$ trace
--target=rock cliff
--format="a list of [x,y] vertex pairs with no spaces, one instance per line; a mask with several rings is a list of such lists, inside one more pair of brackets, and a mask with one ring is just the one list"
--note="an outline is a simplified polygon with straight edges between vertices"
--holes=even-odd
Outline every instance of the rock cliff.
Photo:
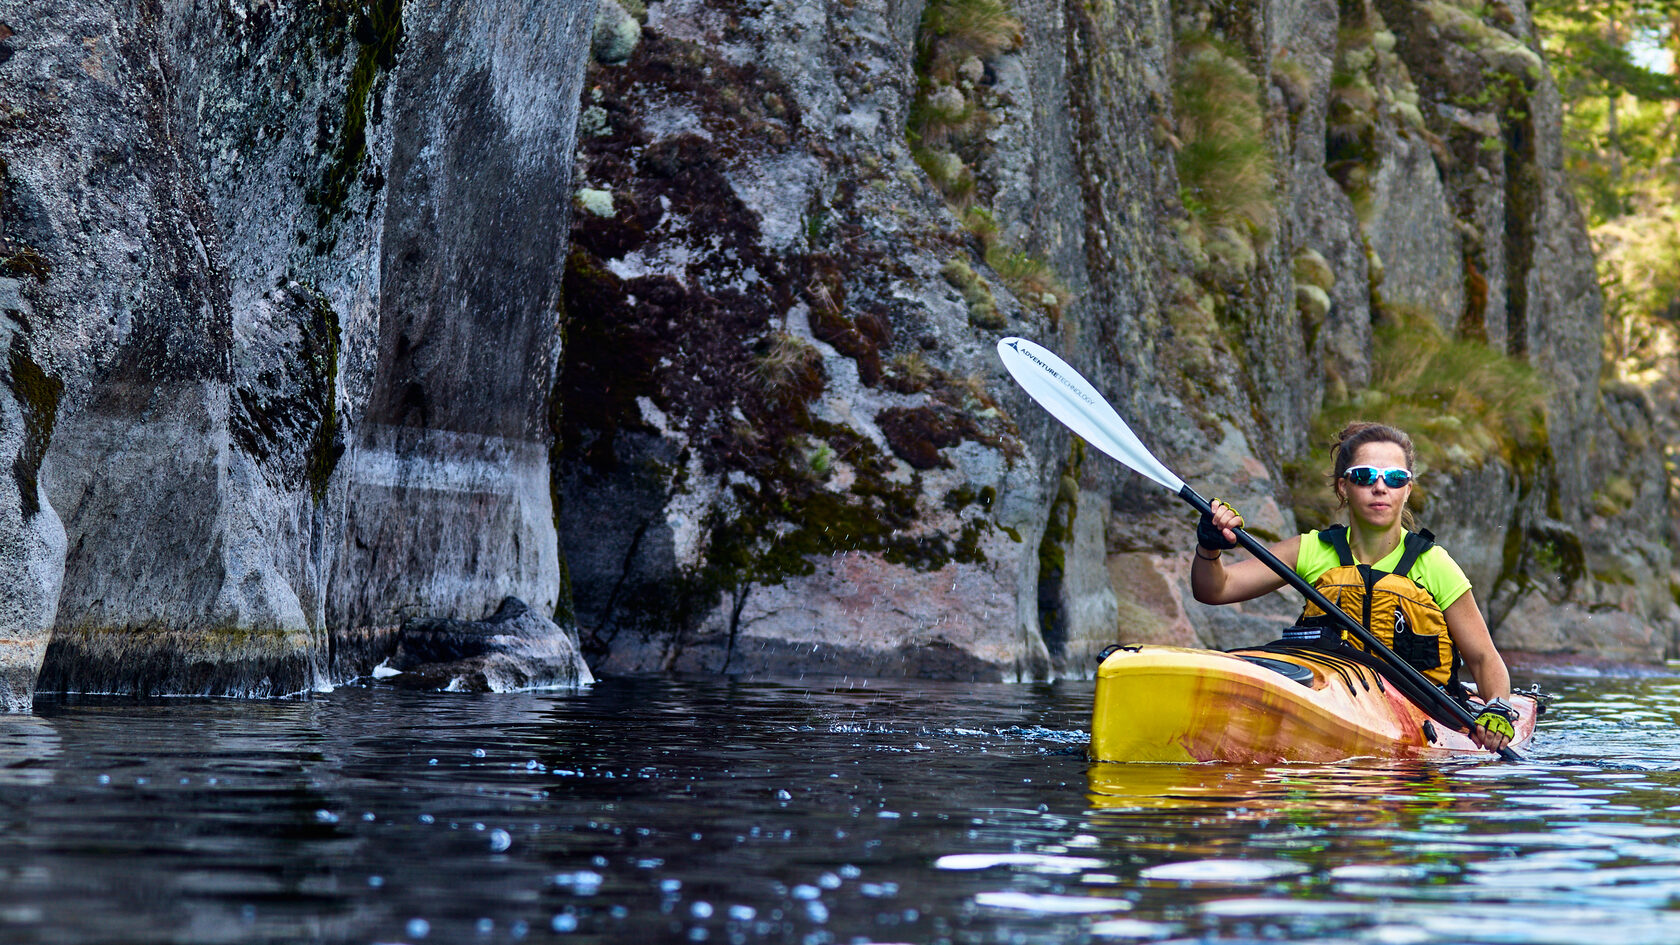
[[[1196,3],[791,2],[775,4],[605,3],[612,22],[636,21],[636,35],[591,63],[580,135],[579,202],[568,269],[560,438],[555,461],[562,543],[584,646],[605,669],[811,670],[1023,678],[1091,672],[1093,654],[1114,639],[1229,645],[1269,637],[1294,606],[1280,599],[1215,611],[1187,600],[1188,523],[1179,507],[1083,449],[1013,391],[989,353],[1000,334],[1029,334],[1064,352],[1185,478],[1239,501],[1263,535],[1324,524],[1322,424],[1349,411],[1413,423],[1426,448],[1422,518],[1466,564],[1505,647],[1632,657],[1660,656],[1677,626],[1666,532],[1672,500],[1659,476],[1634,490],[1605,471],[1660,463],[1652,402],[1638,391],[1601,386],[1601,301],[1581,220],[1561,174],[1558,102],[1523,4],[1419,0]],[[1401,385],[1396,364],[1409,358],[1430,378]]]
[[48,0],[5,5],[3,229],[9,245],[4,442],[14,475],[0,491],[0,536],[7,562],[5,701],[26,707],[37,673],[42,690],[275,694],[303,691],[370,669],[354,641],[412,616],[481,618],[511,595],[552,613],[560,593],[548,470],[549,398],[561,342],[555,316],[569,223],[571,150],[593,5],[507,2],[65,3]]
[[278,3],[13,0],[0,9],[0,306],[8,361],[0,380],[0,561],[0,695],[15,709],[41,690],[286,694],[371,672],[416,620],[479,621],[514,596],[576,638],[597,672],[672,669],[1024,679],[1090,674],[1097,651],[1114,640],[1232,645],[1268,637],[1293,606],[1280,598],[1216,611],[1187,600],[1190,523],[1180,504],[1076,442],[1008,382],[991,349],[1003,333],[1039,338],[1094,379],[1160,456],[1203,491],[1232,498],[1262,536],[1323,524],[1323,425],[1359,411],[1399,418],[1426,442],[1422,518],[1467,566],[1504,647],[1661,656],[1678,628],[1667,481],[1625,471],[1662,468],[1661,417],[1644,391],[1601,383],[1602,306],[1583,226],[1561,174],[1559,104],[1521,0],[1185,0],[886,0]]

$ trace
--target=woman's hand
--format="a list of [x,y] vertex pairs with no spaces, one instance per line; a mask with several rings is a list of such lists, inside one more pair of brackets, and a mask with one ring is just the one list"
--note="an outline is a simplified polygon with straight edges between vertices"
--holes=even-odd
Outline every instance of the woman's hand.
[[1244,523],[1243,516],[1223,500],[1215,498],[1211,504],[1212,516],[1204,516],[1198,525],[1198,545],[1212,552],[1219,552],[1237,547],[1235,529],[1242,527]]
[[1481,747],[1487,750],[1496,752],[1509,745],[1515,735],[1515,724],[1518,719],[1518,712],[1502,699],[1494,699],[1485,705],[1476,718],[1471,734],[1474,741]]

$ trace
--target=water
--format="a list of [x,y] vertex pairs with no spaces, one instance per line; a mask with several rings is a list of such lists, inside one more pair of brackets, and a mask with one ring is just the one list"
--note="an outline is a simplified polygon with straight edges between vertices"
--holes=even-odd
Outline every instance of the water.
[[1680,942],[1680,676],[1647,676],[1539,679],[1560,696],[1525,764],[1291,766],[1274,768],[1090,765],[1083,756],[1091,683],[1020,686],[848,680],[612,679],[579,694],[463,696],[348,688],[304,702],[163,701],[46,703],[34,718],[0,720],[0,942],[875,942],[1262,941],[1362,943]]

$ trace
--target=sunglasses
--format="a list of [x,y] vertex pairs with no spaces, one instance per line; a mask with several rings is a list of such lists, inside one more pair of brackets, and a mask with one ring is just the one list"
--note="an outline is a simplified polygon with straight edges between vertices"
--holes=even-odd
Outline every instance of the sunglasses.
[[1368,487],[1374,485],[1380,478],[1389,488],[1398,489],[1404,487],[1412,481],[1413,473],[1409,470],[1399,467],[1382,468],[1370,465],[1361,465],[1348,468],[1342,477],[1357,486]]

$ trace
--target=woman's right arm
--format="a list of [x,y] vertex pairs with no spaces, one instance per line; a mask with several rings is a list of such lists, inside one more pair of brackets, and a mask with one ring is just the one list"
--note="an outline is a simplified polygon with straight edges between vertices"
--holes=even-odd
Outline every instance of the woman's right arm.
[[[1254,599],[1283,587],[1286,581],[1259,560],[1250,559],[1226,565],[1224,552],[1197,546],[1191,571],[1191,588],[1196,601],[1208,604],[1226,604]],[[1274,544],[1269,550],[1287,567],[1293,568],[1298,560],[1301,537],[1297,535]],[[1227,505],[1219,504],[1214,508],[1213,523],[1224,530],[1227,540],[1235,541],[1234,528],[1241,524],[1241,517]]]

